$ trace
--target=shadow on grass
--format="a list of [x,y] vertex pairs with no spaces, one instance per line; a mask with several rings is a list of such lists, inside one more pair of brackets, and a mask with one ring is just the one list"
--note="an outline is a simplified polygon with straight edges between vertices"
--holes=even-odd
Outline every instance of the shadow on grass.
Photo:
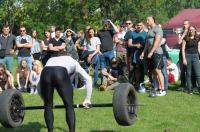
[[110,130],[92,130],[89,132],[116,132],[118,131]]
[[41,123],[35,122],[29,122],[29,123],[25,125],[21,124],[23,125],[17,128],[4,128],[2,125],[0,128],[0,132],[14,132],[12,131],[17,132],[28,132],[26,131],[33,132],[39,132],[42,128],[46,128],[46,126],[39,124]]
[[[46,126],[41,124],[37,122],[29,122],[29,123],[25,125],[21,124],[23,125],[17,128],[6,128],[2,126],[0,128],[0,132],[40,132],[43,128],[47,130]],[[57,127],[56,128],[55,126],[54,131],[56,131],[69,132],[65,130],[65,129]]]

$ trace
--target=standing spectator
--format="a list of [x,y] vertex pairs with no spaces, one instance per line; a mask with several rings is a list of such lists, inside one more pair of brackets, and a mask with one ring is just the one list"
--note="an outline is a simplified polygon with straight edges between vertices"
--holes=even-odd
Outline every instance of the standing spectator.
[[131,34],[133,30],[134,32],[133,24],[131,20],[127,20],[125,24],[126,24],[126,29],[127,27],[126,33],[124,37],[124,43],[126,46],[127,47],[126,52],[126,60],[128,71],[128,75],[130,73],[131,67],[131,58],[132,48],[129,48],[128,45],[128,39],[131,39]]
[[133,70],[133,75],[135,79],[135,86],[136,90],[139,90],[140,82],[141,84],[144,80],[144,65],[141,59],[140,60],[140,56],[144,48],[147,36],[147,32],[143,31],[143,28],[144,26],[142,21],[138,21],[136,25],[136,30],[131,33],[131,37],[132,38],[128,39],[128,46],[129,48],[133,48],[133,52],[131,54],[133,55],[131,55],[133,67],[132,72]]
[[91,28],[87,30],[89,31],[88,32],[86,38],[84,42],[85,49],[87,50],[87,62],[91,65],[93,65],[94,71],[94,77],[93,86],[97,86],[96,85],[98,79],[98,75],[99,59],[99,54],[98,56],[100,49],[100,47],[101,43],[99,38],[94,36],[95,32],[96,31],[92,28]]
[[11,73],[7,70],[6,69],[4,64],[0,63],[0,91],[7,89],[14,88],[14,79]]
[[81,58],[82,53],[84,49],[83,42],[84,44],[84,32],[82,31],[78,31],[77,35],[77,39],[75,43],[75,47],[77,51],[79,59]]
[[147,54],[148,62],[148,67],[150,72],[153,77],[158,83],[158,92],[155,94],[158,96],[165,96],[166,94],[166,92],[164,88],[164,78],[161,70],[163,67],[163,57],[162,59],[163,52],[161,47],[160,46],[163,35],[163,32],[161,27],[155,23],[155,19],[153,16],[149,16],[148,18],[147,16],[147,24],[149,27],[150,28],[148,32],[147,39],[147,44],[146,44],[144,49],[141,55],[141,59],[143,59],[146,52],[147,50],[148,56]]
[[49,30],[45,30],[44,33],[45,37],[44,40],[41,41],[41,46],[42,54],[41,58],[43,66],[47,65],[46,64],[46,63],[50,57],[50,54],[48,50],[49,40],[51,39],[51,35]]
[[67,56],[68,55],[72,57],[72,58],[78,61],[79,59],[77,51],[75,47],[76,36],[77,36],[75,32],[68,28],[65,32],[65,35],[61,38],[65,41],[66,47]]
[[118,27],[119,32],[117,34],[116,32],[114,36],[113,37],[113,41],[115,45],[116,49],[116,53],[115,57],[120,57],[118,58],[124,59],[126,55],[126,51],[125,46],[123,42],[124,41],[124,37],[126,33],[124,29],[125,29],[125,26],[122,24],[119,26]]
[[66,48],[65,42],[64,40],[60,38],[61,30],[59,27],[56,27],[55,32],[55,37],[54,37],[49,40],[49,44],[48,46],[49,52],[51,57],[59,56],[65,54],[65,46]]
[[[101,69],[102,69],[101,71],[102,75],[107,75],[107,68],[110,67],[110,63],[113,61],[116,61],[114,54],[113,45],[113,39],[114,31],[117,32],[119,32],[118,28],[113,24],[111,20],[110,21],[109,19],[104,22],[103,29],[99,31],[98,31],[97,35],[100,39],[101,43],[100,48],[101,55],[100,56],[100,61]],[[112,27],[112,28],[110,27],[111,25]]]
[[163,66],[162,71],[164,78],[164,83],[165,91],[169,90],[168,89],[168,82],[169,78],[168,80],[167,68],[167,64],[168,66],[167,61],[169,57],[168,51],[166,49],[166,39],[164,36],[161,42],[161,47],[163,51]]
[[2,58],[0,58],[0,63],[4,63],[9,71],[12,73],[13,65],[13,57],[16,44],[16,39],[14,35],[10,34],[10,26],[8,25],[4,25],[2,30],[2,34],[0,36],[0,43],[1,49],[5,49],[5,56]]
[[37,94],[37,86],[39,82],[42,69],[42,65],[40,61],[38,60],[34,60],[33,63],[33,67],[30,73],[29,79],[30,83],[30,94]]
[[21,26],[20,29],[20,35],[16,37],[16,45],[18,49],[18,64],[20,64],[22,59],[25,59],[28,65],[29,69],[32,69],[32,63],[31,50],[29,50],[33,47],[32,46],[31,36],[27,35],[26,32],[26,28],[23,26]]
[[41,58],[41,49],[40,46],[41,48],[39,41],[38,42],[36,35],[37,37],[37,33],[35,29],[31,29],[31,33],[32,43],[31,53],[33,57],[34,60],[40,60]]
[[187,89],[189,93],[190,94],[194,93],[193,92],[191,80],[192,68],[193,68],[198,85],[199,88],[200,86],[200,68],[199,70],[200,65],[199,61],[200,47],[200,41],[196,31],[196,28],[192,26],[191,25],[188,29],[188,31],[183,41],[182,42],[182,50],[183,64],[186,65],[186,71]]
[[176,90],[181,91],[185,90],[186,84],[186,67],[183,63],[182,50],[182,44],[183,40],[186,35],[188,31],[188,29],[190,25],[190,21],[186,19],[185,21],[184,19],[183,26],[183,31],[180,35],[179,33],[180,36],[178,44],[180,45],[179,61],[180,71],[181,72],[180,77],[181,82],[180,87]]
[[20,63],[20,66],[18,67],[16,75],[17,77],[16,76],[18,86],[18,90],[22,91],[23,92],[27,92],[28,82],[30,71],[27,63],[25,59],[22,59]]

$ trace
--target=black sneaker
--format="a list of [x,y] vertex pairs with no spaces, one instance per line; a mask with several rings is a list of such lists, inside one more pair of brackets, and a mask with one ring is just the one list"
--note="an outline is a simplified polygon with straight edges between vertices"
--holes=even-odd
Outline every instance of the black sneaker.
[[185,89],[185,88],[181,86],[181,88],[180,86],[177,90],[176,88],[176,91],[184,91]]

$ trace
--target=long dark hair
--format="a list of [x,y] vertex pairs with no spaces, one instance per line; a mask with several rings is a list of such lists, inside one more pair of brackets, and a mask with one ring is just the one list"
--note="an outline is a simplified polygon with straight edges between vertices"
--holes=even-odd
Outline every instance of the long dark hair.
[[3,70],[2,76],[4,77],[0,78],[4,81],[7,81],[8,77],[6,73],[6,68],[4,64],[2,63],[0,63],[0,68],[4,69]]
[[91,37],[89,35],[89,31],[92,30],[95,32],[95,29],[91,27],[87,30],[86,41],[86,42],[90,44],[90,39]]
[[191,25],[188,29],[186,36],[184,38],[185,41],[188,41],[192,39],[190,38],[191,36],[190,28],[193,27],[195,30],[194,40],[199,41],[199,35],[197,34],[196,27],[192,26]]

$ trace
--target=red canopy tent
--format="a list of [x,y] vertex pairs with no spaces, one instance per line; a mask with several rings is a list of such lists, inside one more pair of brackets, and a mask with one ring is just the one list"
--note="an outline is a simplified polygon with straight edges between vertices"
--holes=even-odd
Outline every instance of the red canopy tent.
[[178,35],[174,33],[173,32],[173,31],[177,31],[177,29],[179,29],[183,27],[183,22],[186,18],[187,19],[190,21],[191,25],[196,27],[198,32],[200,32],[200,9],[184,9],[175,16],[169,20],[165,25],[164,23],[163,29],[166,30],[170,31],[171,30],[172,32],[166,34],[167,40],[168,45],[171,47],[175,47],[175,44],[176,46],[178,39]]

